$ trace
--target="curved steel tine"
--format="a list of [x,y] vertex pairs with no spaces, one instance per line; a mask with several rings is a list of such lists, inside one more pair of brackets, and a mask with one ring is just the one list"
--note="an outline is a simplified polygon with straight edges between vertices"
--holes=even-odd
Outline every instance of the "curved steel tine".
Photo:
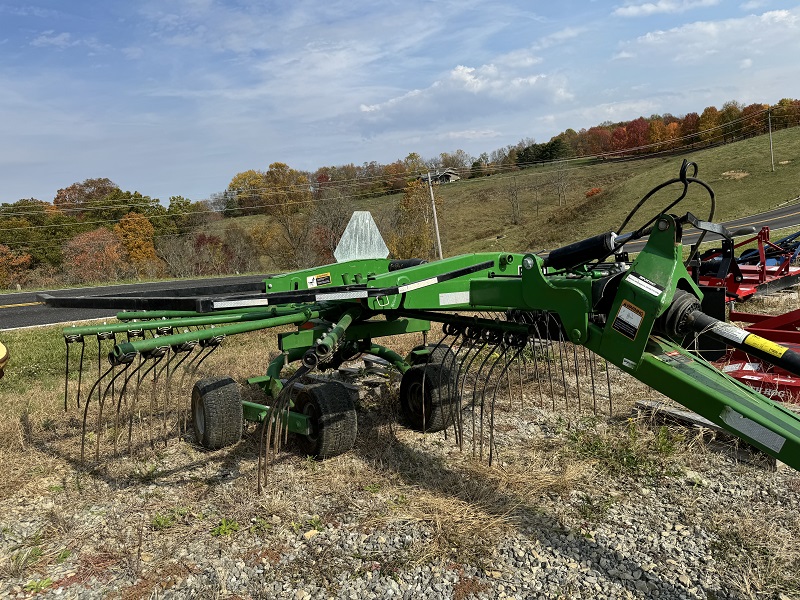
[[154,446],[154,442],[152,428],[152,424],[154,413],[154,407],[157,407],[157,392],[159,385],[159,376],[161,371],[158,369],[158,365],[163,361],[168,352],[168,348],[164,353],[153,357],[154,362],[153,367],[147,372],[152,371],[153,377],[150,393],[149,412],[148,422],[146,428],[148,432],[148,441],[151,448]]
[[[469,371],[476,357],[478,356],[485,345],[476,343],[480,340],[480,336],[468,335],[466,329],[462,334],[462,345],[466,347],[465,355],[459,364],[459,370],[457,375],[457,379],[459,387],[458,394],[460,401],[463,405],[464,390],[469,376]],[[474,405],[471,408],[472,434],[472,447],[473,455],[475,452],[475,440],[476,436],[475,415]]]
[[[96,428],[95,432],[96,436],[95,453],[95,461],[99,461],[99,452],[102,422],[102,415],[106,397],[108,396],[109,390],[111,390],[112,396],[112,402],[114,397],[114,384],[117,379],[126,372],[129,364],[113,374],[111,379],[100,397],[96,422]],[[116,420],[115,418],[114,439],[114,445],[116,449]],[[112,362],[112,371],[117,365]]]
[[259,445],[258,487],[259,491],[263,491],[261,474],[263,469],[264,482],[266,482],[267,470],[268,466],[280,450],[282,441],[288,437],[288,419],[283,418],[284,413],[288,410],[292,399],[291,397],[293,384],[299,379],[304,377],[315,368],[304,364],[287,380],[277,397],[273,401],[273,405],[267,416],[262,423],[261,434]]
[[586,355],[588,352],[588,363],[589,367],[590,379],[592,398],[592,408],[593,414],[597,415],[597,398],[595,390],[595,378],[594,374],[595,360],[595,355],[592,351],[587,351],[585,347],[583,348]]
[[[115,430],[117,429],[123,400],[127,391],[127,388],[130,381],[139,371],[144,363],[140,358],[136,367],[128,374],[123,383],[118,400],[115,418]],[[114,444],[114,452],[117,453],[117,439],[115,435]],[[128,443],[128,452],[130,453],[131,449],[130,445],[131,441],[129,436]]]
[[[489,450],[488,463],[491,467],[493,460],[494,438],[494,410],[497,393],[499,386],[495,386],[490,408],[490,431]],[[501,373],[498,375],[498,379],[502,379],[503,373],[508,373],[509,367],[520,355],[525,347],[524,341],[522,344],[515,347],[515,351],[512,357],[506,361]],[[504,349],[503,354],[507,353],[509,346],[504,345]]]
[[568,403],[566,371],[564,359],[565,347],[565,340],[560,325],[556,320],[552,313],[548,313],[548,317],[552,320],[554,324],[558,326],[558,341],[559,359],[563,389],[564,403],[565,408],[567,407]]
[[68,409],[69,370],[70,356],[70,348],[73,343],[80,342],[81,349],[79,365],[77,397],[77,407],[80,408],[80,396],[83,366],[83,361],[85,349],[85,343],[84,336],[79,334],[64,334],[65,348],[65,369],[64,392],[64,407],[65,413]]
[[[184,344],[177,352],[173,346],[173,350],[176,354],[183,353],[179,361],[175,364],[171,374],[168,374],[167,383],[167,393],[170,398],[172,384],[171,379],[178,370],[183,364],[192,354],[197,343]],[[187,432],[186,421],[186,416],[188,408],[187,404],[187,400],[183,399],[180,403],[178,425],[178,434],[183,436]],[[186,371],[184,369],[178,384],[178,390],[181,390]],[[186,398],[187,394],[182,394],[180,398]]]
[[577,346],[573,344],[574,373],[575,377],[576,389],[576,393],[579,413],[582,409],[581,392],[580,386]]
[[91,397],[95,389],[99,387],[100,382],[114,369],[114,365],[111,365],[106,372],[101,374],[95,381],[91,388],[84,407],[81,436],[81,463],[85,462],[85,444],[88,413],[91,402]]
[[69,368],[70,346],[70,342],[66,337],[64,338],[65,342],[66,351],[65,358],[65,367],[64,390],[64,411],[66,412],[68,409],[68,386]]
[[[502,344],[502,336],[500,336],[483,359],[475,375],[475,385],[473,386],[472,403],[474,408],[476,401],[476,394],[479,384],[483,379],[481,374],[489,359],[493,357],[497,349]],[[481,393],[480,404],[479,453],[479,457],[483,459],[483,443],[484,437],[483,433],[484,427],[484,419],[485,399],[484,395],[486,387],[486,381]],[[493,343],[491,339],[487,337],[487,341],[484,347],[490,343]],[[496,362],[499,357],[497,357],[494,362]]]
[[85,342],[81,341],[81,350],[79,362],[79,368],[77,390],[76,403],[76,407],[80,408],[81,393],[82,385],[83,364],[84,360],[85,352]]

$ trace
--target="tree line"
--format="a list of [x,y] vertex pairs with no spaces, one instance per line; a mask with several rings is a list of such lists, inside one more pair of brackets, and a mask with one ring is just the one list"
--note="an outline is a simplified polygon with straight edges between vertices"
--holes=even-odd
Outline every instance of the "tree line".
[[[575,157],[614,159],[725,143],[800,124],[800,100],[782,99],[776,105],[728,103],[678,117],[667,113],[621,122],[607,122],[577,131],[569,128],[541,144],[530,138],[474,157],[459,149],[427,160],[415,152],[386,165],[373,161],[359,165],[323,166],[313,172],[301,172],[277,161],[264,170],[251,169],[234,175],[225,191],[198,202],[174,195],[166,204],[137,192],[124,191],[108,178],[87,179],[59,190],[51,203],[33,198],[0,204],[0,286],[47,286],[158,276],[190,277],[273,268],[296,268],[333,260],[332,254],[349,217],[351,203],[355,200],[397,194],[397,205],[390,222],[382,223],[393,255],[433,255],[429,197],[418,181],[421,174],[449,169],[466,178],[483,177]],[[216,221],[251,215],[267,215],[257,225],[214,227]]]

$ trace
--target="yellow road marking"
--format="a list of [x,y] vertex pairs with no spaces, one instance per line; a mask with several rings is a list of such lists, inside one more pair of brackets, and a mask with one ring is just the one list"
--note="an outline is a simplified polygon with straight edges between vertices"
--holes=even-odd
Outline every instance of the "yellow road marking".
[[45,304],[42,302],[27,302],[29,303],[10,304],[4,305],[0,305],[0,309],[6,308],[10,308],[24,306],[29,306]]

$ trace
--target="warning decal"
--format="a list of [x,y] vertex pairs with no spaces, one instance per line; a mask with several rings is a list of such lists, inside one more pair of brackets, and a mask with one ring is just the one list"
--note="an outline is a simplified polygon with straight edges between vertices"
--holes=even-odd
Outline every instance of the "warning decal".
[[632,340],[634,340],[637,334],[644,316],[645,312],[626,300],[624,300],[613,322],[612,327],[617,331]]
[[329,271],[328,273],[324,273],[310,276],[307,277],[307,288],[313,288],[319,286],[326,285],[331,283],[331,275]]
[[663,292],[665,288],[635,272],[631,271],[627,278],[627,282],[632,284],[637,287],[658,298]]
[[776,343],[756,335],[750,335],[745,338],[745,344],[779,358],[783,356],[788,349]]

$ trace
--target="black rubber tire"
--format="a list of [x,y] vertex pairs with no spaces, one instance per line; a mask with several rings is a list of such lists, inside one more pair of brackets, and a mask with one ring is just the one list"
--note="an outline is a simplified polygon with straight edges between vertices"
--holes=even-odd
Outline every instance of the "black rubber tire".
[[354,446],[357,433],[357,417],[355,405],[348,389],[338,381],[310,384],[299,392],[296,398],[294,411],[304,413],[310,417],[311,425],[311,434],[298,436],[298,441],[302,452],[308,456],[324,459],[333,457],[347,452]]
[[213,450],[232,445],[241,439],[243,427],[243,409],[238,386],[231,377],[218,377],[199,380],[195,384],[192,391],[191,404],[192,422],[197,443],[206,449]]
[[422,357],[416,364],[422,364],[439,363],[443,365],[448,369],[453,369],[454,365],[457,365],[457,358],[455,354],[448,344],[446,345],[428,344],[427,346],[421,345],[414,348],[414,350],[422,350],[427,349],[429,353],[426,360]]
[[414,365],[403,374],[400,387],[400,406],[402,423],[413,430],[432,433],[444,430],[453,423],[454,409],[449,393],[452,386],[448,381],[450,376],[450,366],[434,362]]

